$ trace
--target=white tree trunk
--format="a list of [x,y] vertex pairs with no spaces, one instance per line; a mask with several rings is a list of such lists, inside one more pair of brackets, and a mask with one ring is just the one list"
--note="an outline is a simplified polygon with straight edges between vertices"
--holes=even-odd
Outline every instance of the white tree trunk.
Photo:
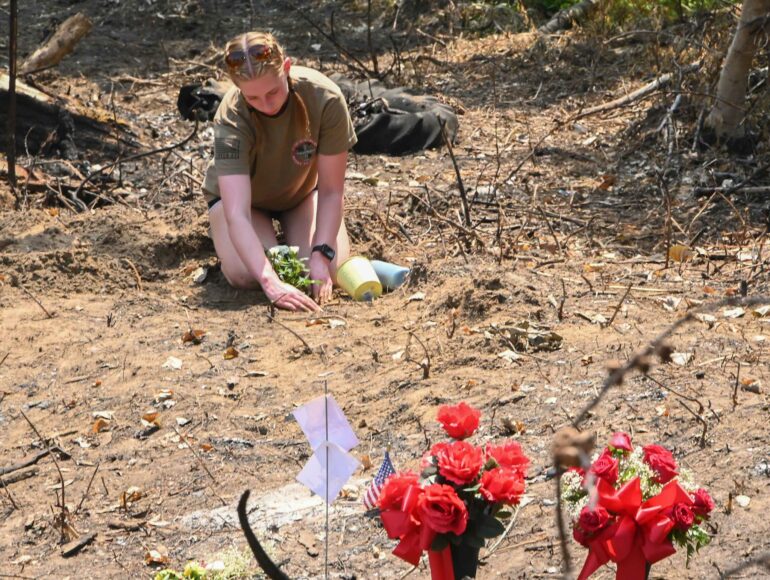
[[742,137],[744,133],[743,120],[749,73],[754,55],[765,34],[765,18],[770,12],[770,0],[743,0],[740,19],[721,71],[717,87],[716,100],[705,122],[706,127],[713,130],[719,139]]

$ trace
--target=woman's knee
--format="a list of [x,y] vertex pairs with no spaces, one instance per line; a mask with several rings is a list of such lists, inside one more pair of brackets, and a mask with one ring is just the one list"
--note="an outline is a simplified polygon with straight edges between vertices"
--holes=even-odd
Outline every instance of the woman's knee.
[[223,262],[222,261],[221,266],[222,274],[231,286],[237,289],[252,289],[259,286],[256,280],[245,270],[241,267]]

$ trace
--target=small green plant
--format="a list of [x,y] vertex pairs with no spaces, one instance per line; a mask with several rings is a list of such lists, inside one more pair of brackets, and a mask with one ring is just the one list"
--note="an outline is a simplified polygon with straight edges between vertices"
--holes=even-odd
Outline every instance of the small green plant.
[[296,246],[278,245],[266,250],[266,254],[274,270],[281,281],[306,292],[310,286],[319,282],[309,279],[306,263],[306,258],[299,258],[298,253],[299,248]]
[[255,570],[252,565],[252,555],[248,549],[241,550],[233,547],[211,556],[206,565],[195,561],[188,562],[181,573],[172,569],[165,569],[155,574],[154,580],[232,580],[247,579],[256,580],[265,578],[261,571]]

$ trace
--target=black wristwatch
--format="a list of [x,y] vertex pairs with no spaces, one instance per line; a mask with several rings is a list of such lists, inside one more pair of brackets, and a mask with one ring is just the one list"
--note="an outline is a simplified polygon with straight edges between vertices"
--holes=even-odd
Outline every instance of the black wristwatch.
[[336,254],[334,249],[328,245],[326,243],[314,246],[311,251],[311,254],[317,251],[319,252],[331,262],[334,258]]

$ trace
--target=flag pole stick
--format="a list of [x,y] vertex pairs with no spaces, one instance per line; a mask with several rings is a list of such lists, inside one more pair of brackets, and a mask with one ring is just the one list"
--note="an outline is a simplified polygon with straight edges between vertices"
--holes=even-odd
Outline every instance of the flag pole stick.
[[324,411],[325,425],[326,455],[325,453],[325,496],[325,525],[324,548],[325,555],[324,574],[325,579],[328,580],[328,567],[329,545],[329,454],[330,450],[328,445],[329,441],[328,408],[328,382],[324,379],[324,401],[325,407]]

